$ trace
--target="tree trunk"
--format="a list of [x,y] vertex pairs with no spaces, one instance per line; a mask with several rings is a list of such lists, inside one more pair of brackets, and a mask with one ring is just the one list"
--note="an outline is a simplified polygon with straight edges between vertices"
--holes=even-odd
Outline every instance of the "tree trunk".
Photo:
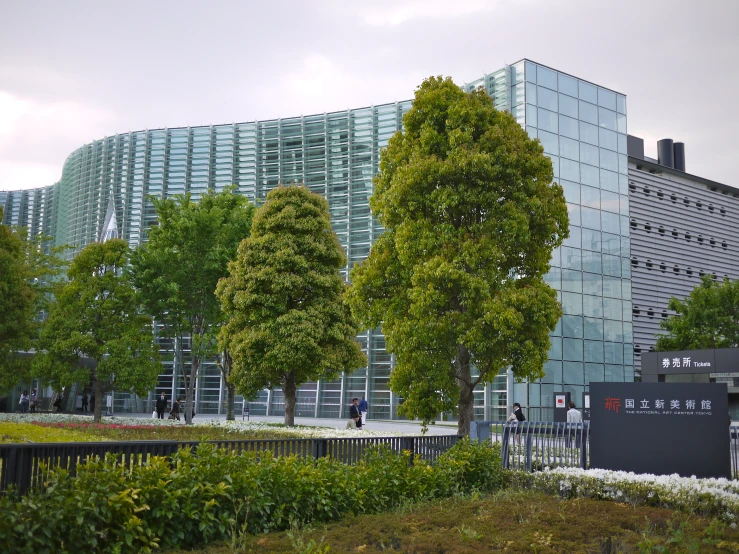
[[102,382],[95,377],[94,386],[94,393],[96,401],[94,408],[94,423],[100,423],[101,419],[102,406],[103,402],[103,389]]
[[295,372],[292,371],[287,374],[283,385],[284,401],[284,424],[289,427],[294,427],[296,398],[297,393],[296,378]]
[[227,400],[227,420],[235,420],[234,410],[234,406],[235,386],[228,381],[226,382]]
[[474,418],[474,388],[471,384],[470,354],[467,348],[462,345],[457,345],[457,355],[455,360],[456,380],[460,390],[458,406],[458,434],[468,436],[470,432],[470,425]]
[[191,359],[191,364],[190,375],[186,382],[185,418],[185,422],[189,425],[192,424],[193,420],[192,414],[194,409],[194,388],[200,361],[199,357],[193,355]]

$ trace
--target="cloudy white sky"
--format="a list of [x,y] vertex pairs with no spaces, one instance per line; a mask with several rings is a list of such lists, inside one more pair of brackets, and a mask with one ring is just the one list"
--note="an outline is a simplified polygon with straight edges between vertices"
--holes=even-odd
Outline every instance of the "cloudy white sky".
[[238,122],[332,111],[410,98],[424,76],[449,75],[460,84],[526,57],[627,94],[629,132],[646,138],[646,154],[656,157],[656,140],[667,137],[686,142],[687,171],[739,187],[734,167],[739,119],[739,0],[271,0],[262,2],[243,0],[128,0],[124,2],[0,0],[0,190],[46,186],[59,180],[65,158],[76,148],[97,138],[139,129]]

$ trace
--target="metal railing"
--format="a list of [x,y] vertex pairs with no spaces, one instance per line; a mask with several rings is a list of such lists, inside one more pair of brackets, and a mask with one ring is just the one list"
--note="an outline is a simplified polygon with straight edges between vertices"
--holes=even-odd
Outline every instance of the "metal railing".
[[[0,493],[4,493],[11,485],[22,494],[35,487],[41,486],[52,468],[59,467],[67,469],[73,477],[78,467],[87,461],[111,453],[118,457],[119,463],[128,468],[146,463],[154,456],[171,457],[178,449],[188,448],[194,451],[200,442],[154,441],[128,441],[124,442],[81,443],[0,444]],[[461,436],[455,435],[438,436],[378,437],[290,439],[206,441],[220,448],[239,453],[268,451],[281,456],[297,455],[303,458],[316,458],[329,457],[346,464],[356,464],[372,446],[385,445],[397,453],[407,450],[411,453],[411,460],[420,459],[432,462],[458,442]]]
[[[501,454],[503,466],[510,469],[534,471],[558,467],[579,467],[585,469],[589,468],[590,427],[588,422],[583,423],[537,422],[477,421],[471,425],[471,438],[481,442],[488,441],[501,444]],[[739,425],[732,425],[729,429],[731,470],[732,479],[739,479]]]

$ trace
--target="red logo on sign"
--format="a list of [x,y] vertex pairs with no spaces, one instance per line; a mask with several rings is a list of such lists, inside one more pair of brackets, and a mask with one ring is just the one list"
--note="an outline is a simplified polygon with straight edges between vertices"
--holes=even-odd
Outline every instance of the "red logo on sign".
[[619,398],[615,398],[607,397],[605,401],[605,406],[606,410],[611,410],[617,413],[619,412],[619,408],[622,404]]

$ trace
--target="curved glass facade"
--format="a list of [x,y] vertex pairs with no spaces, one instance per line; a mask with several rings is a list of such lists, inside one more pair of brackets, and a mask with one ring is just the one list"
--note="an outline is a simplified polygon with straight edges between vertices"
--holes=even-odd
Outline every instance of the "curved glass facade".
[[[347,253],[348,268],[368,255],[371,245],[383,229],[372,217],[368,203],[382,148],[399,128],[411,102],[407,101],[310,116],[214,126],[148,130],[116,135],[84,145],[67,157],[59,183],[44,188],[0,193],[0,202],[5,208],[4,223],[29,227],[30,232],[54,235],[56,243],[74,246],[70,255],[101,236],[112,200],[118,235],[134,247],[142,243],[156,216],[148,196],[163,197],[189,192],[196,201],[206,190],[221,190],[231,184],[257,204],[279,183],[302,183],[328,199],[333,227]],[[463,86],[468,90],[482,85],[494,99],[497,108],[511,111],[532,136],[539,138],[553,161],[556,178],[562,182],[571,208],[572,237],[555,255],[549,281],[560,293],[566,315],[554,334],[546,378],[541,383],[513,384],[510,376],[500,375],[492,385],[480,389],[476,398],[476,415],[487,420],[502,417],[514,399],[533,410],[530,417],[552,418],[547,410],[554,390],[569,389],[575,399],[589,380],[629,380],[633,374],[630,349],[631,317],[628,253],[628,204],[620,183],[626,172],[625,153],[620,152],[621,140],[625,144],[625,96],[523,60]],[[350,398],[363,395],[369,400],[371,418],[394,418],[398,401],[387,387],[392,364],[380,331],[370,330],[359,337],[368,356],[369,366],[334,382],[307,383],[299,391],[297,416],[342,417]],[[204,363],[196,392],[201,414],[223,412],[224,388],[215,363]],[[265,391],[250,406],[251,414],[281,414],[284,403],[280,391]],[[172,394],[182,390],[180,372],[170,361],[157,389]],[[121,396],[115,400],[118,410],[142,410],[142,401]]]

